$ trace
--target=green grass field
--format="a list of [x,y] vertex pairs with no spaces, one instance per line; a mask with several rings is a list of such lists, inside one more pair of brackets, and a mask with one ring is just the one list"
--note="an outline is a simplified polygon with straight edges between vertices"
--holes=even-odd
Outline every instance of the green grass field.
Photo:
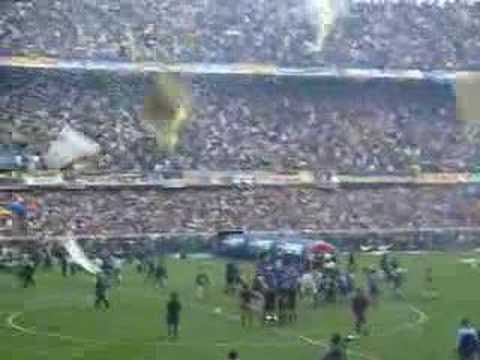
[[[139,360],[143,359],[204,360],[225,359],[225,355],[232,347],[241,353],[241,359],[256,360],[317,359],[322,349],[320,343],[325,342],[333,331],[348,333],[352,327],[352,320],[346,304],[328,305],[315,310],[307,303],[302,303],[299,310],[299,320],[296,325],[277,328],[263,328],[257,324],[253,329],[245,330],[239,327],[237,301],[222,294],[224,263],[220,261],[171,260],[169,264],[170,279],[167,289],[157,289],[144,281],[143,277],[130,268],[124,270],[122,284],[110,292],[112,307],[109,311],[95,311],[92,306],[94,279],[86,273],[67,279],[62,278],[59,270],[37,273],[37,288],[21,289],[16,278],[10,274],[0,274],[0,359],[30,360],[39,359],[57,360],[74,359],[106,360],[111,359]],[[467,315],[480,323],[478,280],[480,276],[479,271],[459,262],[459,255],[400,256],[402,266],[409,269],[405,286],[406,302],[393,299],[391,293],[385,289],[381,303],[370,311],[371,335],[351,344],[350,359],[391,360],[430,360],[452,359],[456,328],[462,316]],[[165,339],[164,311],[167,294],[173,290],[178,291],[184,306],[180,337],[176,342]],[[201,303],[194,300],[193,280],[200,263],[208,265],[215,284],[208,299]],[[426,264],[432,264],[434,271],[434,281],[441,297],[432,301],[421,298]],[[360,262],[378,261],[378,257],[364,256]],[[222,308],[222,315],[214,314],[213,309],[218,306]],[[317,345],[308,344],[312,339]]]

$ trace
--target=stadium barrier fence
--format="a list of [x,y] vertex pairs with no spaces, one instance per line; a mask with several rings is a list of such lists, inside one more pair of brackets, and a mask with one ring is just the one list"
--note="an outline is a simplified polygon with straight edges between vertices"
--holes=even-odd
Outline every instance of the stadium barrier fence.
[[421,173],[414,175],[372,175],[358,176],[343,174],[336,175],[328,174],[319,174],[309,171],[294,171],[287,173],[280,173],[265,171],[184,171],[172,177],[165,177],[160,174],[145,175],[141,173],[130,173],[111,175],[85,175],[67,178],[60,172],[33,175],[28,173],[17,175],[10,178],[4,178],[0,183],[0,191],[31,191],[40,189],[69,191],[93,189],[143,189],[148,188],[167,189],[185,189],[189,188],[208,189],[231,187],[262,187],[275,186],[279,187],[294,186],[314,187],[326,189],[334,189],[338,187],[349,187],[382,185],[393,186],[415,186],[476,184],[480,182],[480,174],[467,172],[461,173]]
[[[336,229],[316,231],[311,230],[285,231],[264,231],[254,230],[245,232],[253,237],[282,239],[286,241],[298,239],[321,240],[327,241],[337,246],[341,249],[354,249],[359,250],[361,245],[377,246],[382,245],[393,245],[392,250],[405,251],[470,251],[480,248],[480,227],[419,227],[417,228],[393,228],[359,229]],[[189,232],[173,231],[171,232],[116,234],[98,234],[94,235],[76,234],[72,236],[81,243],[87,242],[102,243],[122,243],[131,244],[143,242],[162,242],[174,246],[181,247],[183,243],[203,249],[216,244],[219,232]],[[56,235],[41,234],[28,236],[22,235],[0,236],[0,244],[27,244],[47,242],[63,242],[70,239],[71,235]]]

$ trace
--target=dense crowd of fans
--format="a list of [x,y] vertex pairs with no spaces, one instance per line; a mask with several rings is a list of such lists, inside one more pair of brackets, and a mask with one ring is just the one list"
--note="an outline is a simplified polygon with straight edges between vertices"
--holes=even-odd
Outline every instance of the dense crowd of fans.
[[[318,173],[379,174],[405,174],[414,171],[470,171],[476,169],[479,147],[480,126],[457,121],[453,88],[436,84],[355,83],[338,81],[322,82],[298,78],[197,76],[191,79],[193,98],[192,111],[176,152],[168,155],[157,151],[152,135],[142,127],[144,97],[153,81],[151,76],[100,72],[73,72],[16,70],[1,68],[0,73],[0,121],[12,123],[14,129],[30,139],[29,152],[42,153],[67,123],[101,145],[102,151],[97,164],[101,172],[123,172],[182,169],[230,170],[264,169],[278,171],[309,169]],[[3,2],[0,6],[0,53],[26,52],[56,56],[136,60],[227,62],[273,62],[284,65],[335,65],[369,67],[469,68],[477,66],[480,52],[479,7],[456,3],[443,6],[402,4],[386,5],[355,4],[348,15],[338,20],[326,40],[322,51],[314,51],[318,29],[315,16],[308,14],[304,3],[288,1],[272,2],[244,0],[234,2],[197,0],[190,2],[127,1],[119,3],[102,0],[77,2],[50,1],[48,6],[29,1]],[[190,191],[170,193],[103,193],[85,192],[66,197],[61,193],[44,193],[39,196],[44,212],[35,225],[55,232],[68,222],[80,233],[110,232],[203,231],[246,226],[253,229],[313,229],[436,226],[468,226],[478,221],[476,199],[464,197],[463,189],[378,189],[328,193],[316,190],[258,188],[247,191]]]
[[322,65],[336,65],[358,67],[411,67],[429,69],[479,68],[480,62],[480,8],[473,4],[450,3],[443,6],[424,3],[414,4],[409,1],[389,5],[358,3],[352,5],[347,15],[337,20],[321,49],[318,45],[321,15],[317,7],[311,5],[315,1],[271,1],[243,0],[232,3],[220,0],[158,1],[151,0],[114,2],[105,0],[75,2],[53,1],[42,3],[28,1],[3,1],[0,7],[0,42],[4,51],[19,53],[32,53],[62,57],[152,60],[168,62],[265,62],[291,66]]
[[99,143],[103,149],[98,165],[102,171],[149,171],[153,169],[207,169],[211,170],[260,169],[279,171],[298,169],[309,169],[323,173],[334,172],[356,174],[404,174],[416,167],[424,171],[474,170],[479,149],[478,142],[478,126],[474,123],[464,123],[456,119],[455,99],[451,87],[431,84],[414,84],[330,82],[320,82],[306,79],[259,77],[197,77],[193,79],[193,110],[175,153],[167,155],[156,150],[151,134],[145,131],[141,124],[144,94],[151,79],[142,76],[99,73],[70,73],[51,71],[14,72],[3,69],[4,87],[0,91],[0,106],[2,119],[11,121],[15,129],[32,139],[31,151],[45,151],[47,145],[67,123]]
[[390,229],[397,228],[442,227],[474,226],[480,219],[480,208],[478,200],[465,188],[446,189],[442,187],[420,188],[363,189],[328,192],[313,189],[273,188],[257,188],[249,190],[231,190],[203,191],[193,190],[171,191],[86,191],[69,193],[61,192],[42,192],[24,195],[28,202],[33,197],[38,203],[40,212],[32,212],[33,219],[31,229],[47,234],[64,234],[67,229],[73,229],[78,234],[131,234],[159,232],[212,232],[225,229],[246,228],[252,230],[286,231],[291,230],[325,230],[346,229],[353,230],[385,228]]

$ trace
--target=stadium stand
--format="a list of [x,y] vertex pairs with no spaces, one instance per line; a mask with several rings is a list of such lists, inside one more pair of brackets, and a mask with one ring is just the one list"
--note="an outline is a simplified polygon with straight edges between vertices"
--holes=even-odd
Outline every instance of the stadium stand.
[[194,111],[183,134],[178,152],[168,158],[153,151],[151,136],[140,127],[146,83],[153,81],[154,77],[120,73],[9,69],[2,68],[2,75],[6,83],[16,83],[14,91],[7,86],[0,90],[0,106],[5,109],[1,116],[6,119],[13,119],[16,128],[36,140],[30,151],[44,151],[49,139],[54,138],[67,123],[99,143],[103,150],[99,163],[102,171],[148,171],[153,169],[266,170],[280,171],[306,169],[318,172],[335,172],[353,174],[408,174],[415,166],[424,171],[475,171],[476,164],[478,128],[476,124],[456,121],[455,98],[451,87],[426,82],[418,83],[318,81],[299,78],[284,78],[245,76],[193,76]]
[[414,230],[422,227],[469,227],[479,223],[480,210],[476,186],[457,186],[453,187],[406,187],[372,188],[333,192],[301,188],[257,188],[249,190],[227,189],[212,191],[205,190],[157,191],[97,191],[57,192],[39,191],[32,194],[21,194],[27,198],[35,198],[39,202],[43,215],[35,221],[34,228],[53,234],[63,231],[62,226],[73,226],[78,234],[122,234],[166,232],[214,232],[219,229],[246,228],[252,230],[275,230],[302,229],[315,231],[328,230],[396,229],[401,228]]
[[[342,16],[335,16],[332,25],[325,28],[335,9],[325,7],[324,3],[335,4],[340,2],[290,1],[263,1],[243,0],[234,2],[197,0],[193,1],[124,1],[120,3],[103,0],[99,1],[70,2],[54,1],[45,6],[33,1],[5,1],[0,5],[1,45],[11,53],[24,53],[71,58],[150,60],[166,62],[253,62],[300,66],[327,65],[354,67],[415,68],[428,69],[479,69],[479,7],[475,1],[351,1],[348,12],[342,12]],[[50,31],[43,31],[46,25]],[[321,37],[321,47],[317,46]]]

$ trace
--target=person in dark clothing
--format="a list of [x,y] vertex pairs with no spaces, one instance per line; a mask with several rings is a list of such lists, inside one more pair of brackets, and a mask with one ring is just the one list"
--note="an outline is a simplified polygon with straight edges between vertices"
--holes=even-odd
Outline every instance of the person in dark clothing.
[[340,334],[337,333],[333,335],[331,339],[330,346],[327,353],[320,358],[322,360],[347,360],[347,354],[345,346],[345,343],[342,338]]
[[297,289],[293,288],[289,288],[287,292],[287,304],[288,318],[287,320],[291,323],[296,322],[297,320],[297,314],[296,310],[297,302]]
[[430,299],[435,299],[438,295],[433,283],[433,268],[429,265],[425,270],[425,285],[424,296]]
[[146,263],[146,281],[151,280],[149,279],[154,279],[155,271],[155,264],[153,260],[154,259],[148,259]]
[[137,262],[136,269],[138,273],[143,273],[144,269],[144,264],[142,260],[138,259],[137,258]]
[[167,270],[164,264],[162,263],[158,263],[155,270],[155,281],[156,285],[162,288],[164,288],[166,284],[166,281],[168,278]]
[[279,324],[283,325],[287,322],[288,318],[288,301],[287,292],[283,289],[278,295],[278,316]]
[[53,265],[53,260],[51,255],[48,251],[45,253],[44,262],[44,266],[45,270],[49,270],[52,269]]
[[38,251],[33,251],[31,258],[35,268],[37,268],[42,262],[43,258],[43,254],[40,251],[36,250]]
[[385,274],[388,281],[392,280],[391,279],[390,274],[391,276],[390,260],[389,262],[388,254],[386,253],[384,253],[381,258],[380,263],[380,268]]
[[72,262],[70,264],[70,274],[71,276],[75,276],[77,272],[78,268],[76,263]]
[[395,257],[391,259],[390,264],[392,269],[394,269],[394,270],[399,268],[400,266],[400,264],[398,258]]
[[237,266],[233,263],[228,263],[227,265],[226,263],[225,280],[226,282],[225,293],[229,294],[233,294],[235,292],[235,288],[239,281],[239,276],[240,278],[239,272]]
[[366,336],[367,333],[366,326],[367,321],[366,320],[366,312],[369,306],[369,300],[361,289],[357,289],[357,292],[352,301],[352,309],[354,317],[355,325],[355,331],[359,333],[363,332]]
[[104,305],[105,309],[108,309],[110,307],[110,303],[107,297],[107,292],[109,285],[107,279],[107,277],[103,274],[99,273],[96,278],[95,293],[95,309],[99,309],[102,304]]
[[182,308],[182,306],[178,298],[177,293],[172,293],[169,300],[167,304],[167,331],[169,337],[178,338],[178,331],[180,319],[180,315]]
[[348,262],[348,272],[350,273],[354,273],[356,270],[356,261],[355,256],[353,252],[352,251],[349,255]]
[[270,323],[276,321],[277,319],[276,313],[278,309],[277,308],[277,295],[275,291],[269,288],[264,293],[264,300],[265,298],[264,307],[264,324]]
[[478,360],[479,357],[480,343],[477,330],[474,328],[469,319],[465,318],[461,321],[461,326],[458,331],[457,340],[457,345],[456,349],[458,354],[459,360]]
[[335,303],[336,299],[336,295],[337,285],[336,280],[333,274],[327,277],[325,281],[325,300],[329,303]]
[[238,353],[234,350],[233,350],[228,353],[227,360],[240,360]]
[[366,275],[367,279],[367,284],[369,296],[373,304],[376,305],[380,294],[380,291],[377,279],[377,274],[375,269],[370,269],[367,273]]
[[403,296],[401,289],[402,286],[404,281],[404,277],[402,272],[400,268],[394,268],[391,274],[392,281],[394,294],[397,298],[402,298]]
[[67,258],[65,254],[62,254],[60,257],[61,268],[63,277],[67,277],[68,275],[68,263]]
[[20,276],[22,280],[23,286],[25,288],[36,285],[34,277],[35,270],[35,266],[30,262],[26,262],[28,263],[24,264],[20,272]]

